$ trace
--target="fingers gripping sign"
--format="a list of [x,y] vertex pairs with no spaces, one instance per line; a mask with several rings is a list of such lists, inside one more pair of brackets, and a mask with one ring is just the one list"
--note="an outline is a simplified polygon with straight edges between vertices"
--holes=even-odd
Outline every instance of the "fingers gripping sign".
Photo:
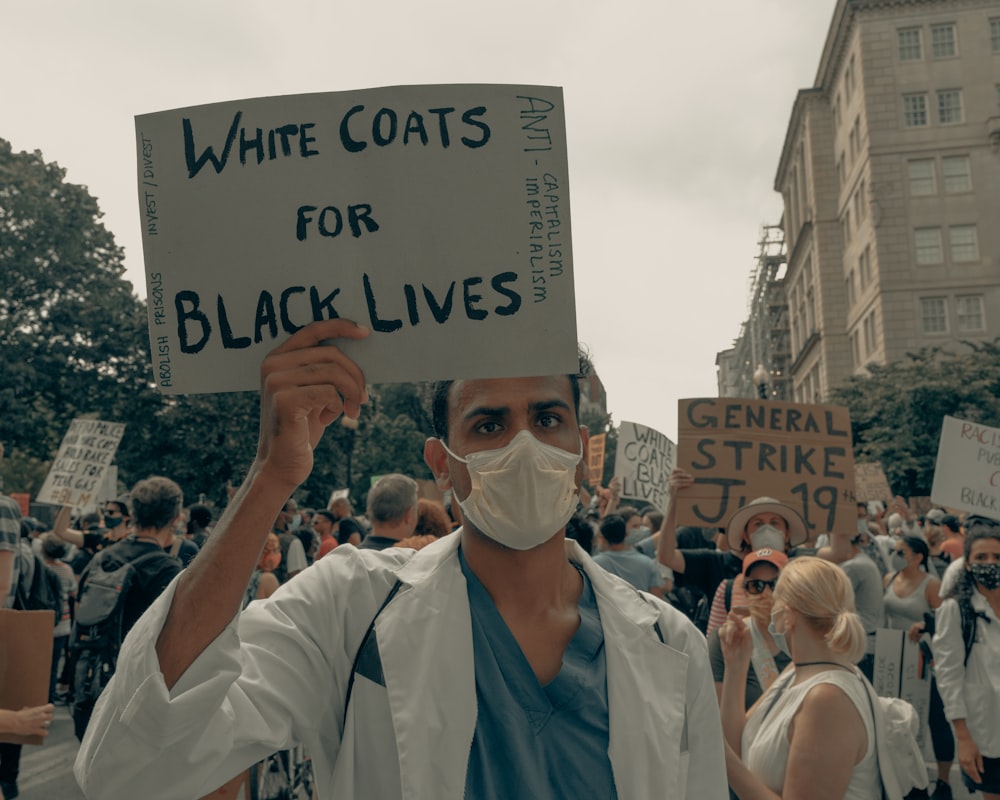
[[313,451],[327,426],[343,414],[355,419],[359,416],[361,406],[368,398],[363,374],[359,366],[331,342],[341,338],[362,339],[370,335],[370,329],[345,319],[333,319],[314,323],[303,328],[270,353],[261,365],[261,425],[257,457],[258,467],[272,473],[283,482],[295,487],[307,478],[313,466]]

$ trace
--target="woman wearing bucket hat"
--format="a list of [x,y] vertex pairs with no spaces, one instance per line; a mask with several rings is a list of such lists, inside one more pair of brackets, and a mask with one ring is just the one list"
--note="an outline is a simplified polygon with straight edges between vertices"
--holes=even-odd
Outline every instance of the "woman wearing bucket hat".
[[[734,512],[727,522],[724,538],[730,550],[701,551],[679,550],[676,544],[676,509],[672,499],[694,483],[693,475],[678,467],[670,475],[671,500],[661,530],[657,552],[658,561],[674,570],[676,585],[705,593],[707,603],[724,585],[724,581],[742,574],[744,556],[757,549],[768,547],[789,554],[792,548],[805,543],[808,535],[804,520],[793,508],[771,497],[757,498]],[[725,607],[720,599],[714,628],[725,619]],[[745,598],[740,585],[732,596],[745,605]],[[702,629],[708,631],[711,621],[705,618]]]

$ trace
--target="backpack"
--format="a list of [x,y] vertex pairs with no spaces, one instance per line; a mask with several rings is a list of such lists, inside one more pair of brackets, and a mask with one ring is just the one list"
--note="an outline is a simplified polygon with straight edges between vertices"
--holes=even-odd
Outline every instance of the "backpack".
[[46,565],[37,555],[32,554],[34,561],[34,569],[30,587],[24,592],[23,581],[19,581],[15,597],[14,608],[21,610],[45,610],[52,611],[54,615],[53,626],[58,622],[62,614],[63,598],[62,583],[57,573]]
[[695,587],[681,586],[675,586],[666,599],[669,603],[687,616],[703,634],[706,631],[710,614],[711,604],[706,594]]
[[961,630],[964,646],[964,660],[963,664],[967,666],[972,647],[977,640],[977,625],[979,619],[983,619],[988,623],[992,620],[983,612],[974,610],[970,601],[958,601],[960,613]]
[[82,703],[96,700],[114,673],[118,654],[124,637],[123,620],[125,600],[138,579],[138,565],[154,558],[171,558],[162,551],[147,553],[131,561],[120,562],[112,550],[108,550],[96,555],[88,566],[78,602],[71,638],[71,647],[75,655],[74,686],[74,702]]

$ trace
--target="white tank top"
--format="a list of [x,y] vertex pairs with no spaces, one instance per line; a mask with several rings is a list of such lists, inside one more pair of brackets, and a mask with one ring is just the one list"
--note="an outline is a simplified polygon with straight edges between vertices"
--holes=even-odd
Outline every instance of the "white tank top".
[[[790,746],[788,732],[790,724],[809,690],[818,684],[827,683],[837,686],[854,704],[863,721],[868,742],[864,757],[853,769],[845,800],[871,800],[881,795],[881,785],[875,756],[872,711],[865,686],[856,674],[835,668],[820,673],[795,686],[787,686],[790,679],[787,675],[774,684],[745,725],[742,741],[743,760],[749,769],[773,791],[782,794]],[[786,686],[777,701],[771,704],[772,694],[782,686]]]

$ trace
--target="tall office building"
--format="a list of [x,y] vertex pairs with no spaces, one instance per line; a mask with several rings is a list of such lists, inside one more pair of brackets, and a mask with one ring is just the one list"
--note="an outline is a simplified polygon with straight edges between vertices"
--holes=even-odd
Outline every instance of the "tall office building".
[[960,350],[963,341],[991,340],[1000,335],[1000,2],[994,0],[837,0],[814,86],[796,95],[774,185],[783,197],[787,270],[783,278],[788,304],[790,351],[786,374],[789,400],[816,402],[852,374],[863,374],[867,364],[892,362],[926,346]]

